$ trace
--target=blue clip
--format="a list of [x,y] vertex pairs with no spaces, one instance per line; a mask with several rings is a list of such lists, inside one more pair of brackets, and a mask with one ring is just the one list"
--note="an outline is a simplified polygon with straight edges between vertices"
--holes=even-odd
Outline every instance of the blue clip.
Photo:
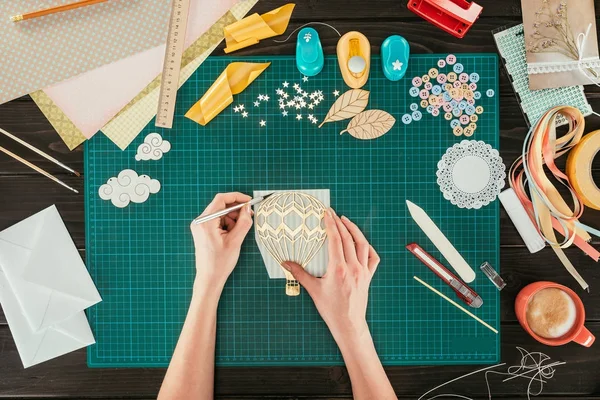
[[298,33],[296,51],[296,64],[299,71],[306,76],[315,76],[321,71],[324,65],[324,58],[322,46],[317,31],[312,28],[308,27],[303,29]]
[[388,80],[395,81],[399,80],[406,74],[409,59],[410,49],[409,43],[402,37],[398,35],[393,35],[384,40],[381,46],[381,55],[383,71]]

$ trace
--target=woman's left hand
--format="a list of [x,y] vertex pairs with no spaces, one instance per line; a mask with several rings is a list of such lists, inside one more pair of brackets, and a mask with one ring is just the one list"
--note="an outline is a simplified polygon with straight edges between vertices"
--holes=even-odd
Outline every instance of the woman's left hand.
[[[229,276],[235,267],[239,257],[242,243],[253,224],[251,206],[248,205],[239,210],[230,213],[220,218],[214,219],[201,224],[190,224],[195,246],[197,275],[194,286],[195,290],[207,291],[222,290]],[[234,205],[245,203],[251,200],[250,196],[238,192],[217,194],[201,215],[211,214]]]

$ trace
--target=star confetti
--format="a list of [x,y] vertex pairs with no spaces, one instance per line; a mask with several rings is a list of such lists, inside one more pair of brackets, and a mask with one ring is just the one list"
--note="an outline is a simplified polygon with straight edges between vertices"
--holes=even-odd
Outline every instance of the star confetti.
[[247,118],[248,117],[248,113],[247,111],[243,111],[241,115],[242,115],[243,118]]
[[284,110],[282,113],[282,116],[285,117],[288,115],[288,111]]
[[296,117],[297,120],[302,120],[302,115],[301,114],[297,114]]
[[263,101],[269,101],[270,99],[271,98],[267,95],[264,95],[263,99],[265,100]]
[[255,101],[254,104],[255,107],[259,107],[260,106],[260,102],[259,101]]
[[281,96],[284,92],[281,88],[279,88],[276,90],[276,94]]
[[284,99],[287,99],[289,97],[288,93],[284,93],[283,96]]
[[264,120],[260,120],[260,121],[259,123],[261,127],[265,127],[266,125],[266,121]]
[[289,84],[287,81],[284,81],[282,84],[283,87],[286,88],[290,85]]
[[334,90],[333,94],[336,98],[337,97],[340,95],[340,92],[337,90]]
[[315,104],[312,103],[308,104],[308,108],[311,109],[315,108],[314,107],[314,105]]
[[238,106],[239,110],[243,111],[245,108],[244,104],[239,104]]
[[259,101],[263,101],[265,99],[264,96],[265,95],[259,94],[258,99]]
[[238,113],[240,111],[239,106],[235,106],[233,109],[235,113]]
[[306,76],[305,76],[302,78],[303,82],[308,82],[309,78]]

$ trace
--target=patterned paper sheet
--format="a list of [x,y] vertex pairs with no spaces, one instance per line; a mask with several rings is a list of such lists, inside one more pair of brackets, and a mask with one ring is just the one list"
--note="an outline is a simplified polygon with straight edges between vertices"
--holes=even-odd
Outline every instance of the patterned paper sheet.
[[160,0],[115,0],[20,22],[11,22],[9,17],[65,4],[65,0],[5,0],[0,2],[0,52],[5,60],[10,63],[10,68],[0,68],[0,104],[69,78],[84,72],[126,57],[135,53],[158,45],[164,41],[170,11],[170,1]]
[[[160,87],[160,76],[155,79],[112,119],[102,130],[118,147],[124,150],[143,129],[155,115],[157,106]],[[243,18],[258,0],[244,0],[237,4],[189,47],[184,53],[182,61],[183,68],[180,73],[180,87],[214,50],[223,38],[223,28],[229,24]],[[66,144],[72,150],[86,140],[84,135],[52,101],[49,97],[41,91],[35,91],[31,96]]]

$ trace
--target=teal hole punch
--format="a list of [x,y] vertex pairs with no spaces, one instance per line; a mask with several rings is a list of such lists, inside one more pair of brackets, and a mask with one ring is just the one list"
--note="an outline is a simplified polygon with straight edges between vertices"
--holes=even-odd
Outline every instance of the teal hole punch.
[[381,46],[381,55],[383,72],[387,79],[391,81],[398,81],[404,76],[407,71],[410,51],[409,43],[402,36],[394,35],[385,39]]
[[296,49],[296,64],[299,71],[306,76],[315,76],[323,70],[324,62],[324,58],[323,51],[319,36],[315,29],[308,27],[303,29],[298,33]]

